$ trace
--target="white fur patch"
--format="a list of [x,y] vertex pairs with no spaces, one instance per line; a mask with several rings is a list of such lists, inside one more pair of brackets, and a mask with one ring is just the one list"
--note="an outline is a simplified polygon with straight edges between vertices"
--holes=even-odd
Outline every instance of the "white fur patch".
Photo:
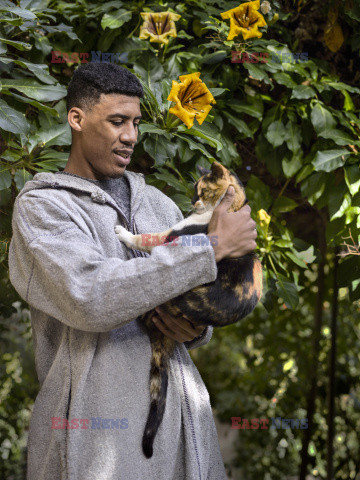
[[130,249],[134,246],[133,241],[133,239],[134,235],[123,227],[123,226],[118,225],[116,226],[115,227],[115,232],[120,241],[121,241],[126,244]]

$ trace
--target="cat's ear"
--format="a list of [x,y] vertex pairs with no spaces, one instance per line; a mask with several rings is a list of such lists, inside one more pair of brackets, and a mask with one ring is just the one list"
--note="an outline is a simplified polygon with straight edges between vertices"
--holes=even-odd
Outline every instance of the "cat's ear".
[[201,176],[206,175],[204,174],[208,174],[212,171],[205,169],[205,168],[198,165],[196,166],[197,170]]
[[225,174],[225,170],[223,166],[219,163],[215,161],[216,162],[212,163],[211,168],[212,175],[216,178],[222,178]]

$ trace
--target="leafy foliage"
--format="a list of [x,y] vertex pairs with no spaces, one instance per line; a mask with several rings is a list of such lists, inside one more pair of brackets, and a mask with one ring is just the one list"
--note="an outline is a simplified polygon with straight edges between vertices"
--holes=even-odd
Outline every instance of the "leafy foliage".
[[[1,397],[0,453],[5,463],[1,478],[21,478],[28,416],[35,393],[32,363],[25,346],[30,339],[29,322],[24,332],[10,329],[9,318],[27,306],[9,283],[7,259],[13,201],[25,182],[41,171],[57,171],[65,166],[71,142],[65,107],[66,86],[79,62],[109,52],[121,53],[120,59],[141,81],[147,96],[141,101],[143,119],[131,169],[146,173],[147,182],[167,193],[185,213],[190,210],[197,165],[208,167],[216,159],[235,172],[246,185],[247,196],[258,225],[258,253],[264,265],[265,290],[262,302],[252,315],[238,325],[218,330],[209,345],[192,353],[204,377],[219,417],[231,426],[230,417],[256,418],[265,417],[305,418],[305,395],[312,366],[311,343],[318,286],[319,262],[324,262],[326,274],[319,356],[319,371],[314,434],[309,448],[312,476],[325,478],[327,359],[330,346],[330,319],[335,249],[350,235],[356,245],[360,243],[360,142],[359,35],[360,11],[356,1],[273,1],[264,16],[267,25],[261,28],[262,37],[243,40],[242,35],[228,41],[229,23],[220,14],[238,6],[238,1],[193,0],[176,2],[114,1],[68,3],[45,0],[23,0],[17,5],[8,0],[0,0],[0,61],[2,98],[0,102],[0,283],[0,323],[4,348]],[[336,478],[354,478],[359,469],[359,445],[355,433],[359,428],[359,309],[360,287],[359,255],[350,255],[340,259],[339,274],[341,328],[339,332],[335,463]],[[302,439],[300,430],[239,431],[239,462],[248,479],[277,479],[298,472]],[[201,78],[217,101],[201,126],[196,120],[190,129],[168,111],[175,104],[167,100],[173,84],[180,76],[201,71]],[[161,45],[138,39],[142,12],[159,12],[167,10],[182,15],[176,23],[177,37]],[[13,406],[23,413],[17,419]]]

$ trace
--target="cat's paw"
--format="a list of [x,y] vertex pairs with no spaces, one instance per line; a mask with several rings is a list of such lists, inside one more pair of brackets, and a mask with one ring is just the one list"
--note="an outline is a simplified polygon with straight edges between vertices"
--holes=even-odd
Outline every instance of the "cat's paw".
[[123,232],[127,232],[127,231],[123,226],[117,225],[113,228],[115,229],[115,233],[119,235],[120,234],[125,233]]
[[132,246],[132,241],[133,235],[121,225],[117,225],[116,227],[115,225],[115,232],[120,241],[124,242],[127,246]]

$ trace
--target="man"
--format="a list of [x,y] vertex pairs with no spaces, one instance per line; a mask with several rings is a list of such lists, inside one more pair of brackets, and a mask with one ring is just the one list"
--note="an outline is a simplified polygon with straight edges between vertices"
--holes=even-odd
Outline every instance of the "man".
[[157,246],[150,255],[127,249],[116,237],[114,226],[121,223],[134,233],[163,231],[183,218],[176,205],[156,188],[146,185],[143,175],[126,171],[137,138],[142,90],[139,80],[126,69],[117,65],[89,63],[78,68],[69,85],[67,98],[68,120],[72,130],[72,147],[64,172],[36,174],[24,187],[16,199],[13,214],[13,234],[9,251],[10,279],[19,294],[30,304],[37,373],[41,388],[34,405],[28,440],[28,480],[166,480],[197,479],[220,480],[226,478],[206,387],[186,350],[209,342],[212,327],[194,327],[184,318],[172,318],[159,309],[155,324],[165,334],[179,342],[171,362],[165,414],[155,440],[153,457],[147,460],[142,452],[141,441],[149,407],[149,372],[151,353],[149,341],[139,316],[198,285],[213,281],[217,273],[216,262],[225,257],[237,257],[254,250],[256,234],[248,206],[235,213],[225,213],[233,198],[229,192],[212,216],[208,235],[218,235],[218,245],[213,247],[207,241],[201,246]]

